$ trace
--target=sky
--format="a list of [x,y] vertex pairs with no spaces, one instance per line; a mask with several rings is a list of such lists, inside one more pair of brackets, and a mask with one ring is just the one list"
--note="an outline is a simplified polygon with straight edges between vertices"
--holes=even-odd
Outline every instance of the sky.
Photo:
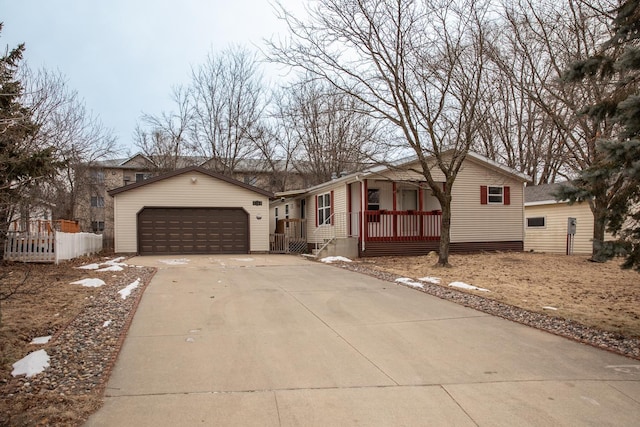
[[[2,53],[22,42],[26,44],[25,60],[31,69],[45,68],[60,73],[66,77],[69,88],[77,91],[89,110],[99,116],[105,126],[113,131],[123,149],[123,155],[134,153],[133,134],[137,122],[143,113],[154,114],[172,110],[171,87],[189,83],[191,68],[203,63],[208,53],[220,51],[232,45],[242,45],[253,49],[264,48],[263,40],[287,34],[285,24],[277,19],[269,0],[112,0],[106,1],[66,0],[0,0],[0,22],[5,23],[0,36]],[[302,0],[282,0],[288,10],[302,11]],[[266,77],[274,80],[284,71],[271,66]]]

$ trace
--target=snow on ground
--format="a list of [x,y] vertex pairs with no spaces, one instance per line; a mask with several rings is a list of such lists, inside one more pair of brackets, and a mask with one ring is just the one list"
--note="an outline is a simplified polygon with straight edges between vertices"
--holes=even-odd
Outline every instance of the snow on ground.
[[99,287],[105,285],[106,283],[102,280],[98,278],[89,278],[80,280],[76,281],[69,284],[78,284],[87,287]]
[[320,261],[325,263],[342,262],[351,262],[353,261],[345,257],[339,256],[330,256],[332,257],[327,257],[320,259]]
[[427,276],[427,277],[418,278],[417,280],[428,283],[435,284],[440,284],[441,280],[440,278],[436,277]]
[[112,320],[108,320],[103,323],[103,327],[108,327],[112,322]]
[[118,292],[121,295],[122,299],[126,299],[131,293],[132,291],[140,285],[140,280],[139,278]]
[[26,377],[30,377],[40,373],[50,366],[49,362],[50,358],[44,349],[42,349],[31,353],[13,364],[12,376],[25,375],[26,373]]
[[103,268],[96,270],[96,271],[100,272],[117,271],[121,271],[124,269],[119,265],[111,265],[111,266]]
[[94,263],[90,264],[89,264],[77,267],[79,269],[94,270],[100,268],[100,264]]
[[182,259],[175,259],[159,260],[159,262],[169,265],[184,265],[189,263],[190,261],[191,260],[184,258],[180,258]]
[[424,288],[424,285],[420,283],[416,282],[409,278],[398,278],[394,281],[416,288]]
[[44,344],[48,343],[52,336],[41,336],[43,337],[39,337],[33,338],[30,344],[35,344],[37,345]]
[[255,260],[252,258],[233,258],[233,260],[241,262],[250,262]]
[[545,310],[549,310],[555,311],[559,310],[555,307],[549,306],[548,306],[541,307]]
[[452,282],[447,286],[471,290],[475,290],[485,292],[491,292],[487,289],[486,289],[467,284],[463,282]]

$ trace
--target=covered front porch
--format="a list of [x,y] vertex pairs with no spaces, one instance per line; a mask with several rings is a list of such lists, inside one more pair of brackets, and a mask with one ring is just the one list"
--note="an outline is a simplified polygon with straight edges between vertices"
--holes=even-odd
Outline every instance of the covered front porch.
[[359,256],[399,255],[419,252],[424,253],[437,248],[439,243],[442,214],[439,203],[425,182],[400,180],[376,179],[365,179],[360,182],[353,183],[348,186],[350,204],[349,209],[352,222],[357,221],[357,235],[359,242]]

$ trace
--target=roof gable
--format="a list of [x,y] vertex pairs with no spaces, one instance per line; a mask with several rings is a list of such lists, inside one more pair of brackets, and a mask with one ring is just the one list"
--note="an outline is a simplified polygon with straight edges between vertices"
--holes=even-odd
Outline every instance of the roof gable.
[[274,196],[273,193],[244,183],[233,179],[224,175],[219,174],[197,166],[193,166],[181,169],[180,169],[139,182],[110,190],[108,194],[112,196],[148,185],[180,175],[192,172],[198,172],[211,177],[237,186],[254,192],[270,198]]

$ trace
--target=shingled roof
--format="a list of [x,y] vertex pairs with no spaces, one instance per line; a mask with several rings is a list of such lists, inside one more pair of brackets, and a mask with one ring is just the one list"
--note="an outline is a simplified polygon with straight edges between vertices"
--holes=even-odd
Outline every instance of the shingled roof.
[[524,191],[525,203],[544,202],[556,202],[554,194],[560,187],[563,183],[554,183],[552,184],[544,184],[532,186],[526,186]]

